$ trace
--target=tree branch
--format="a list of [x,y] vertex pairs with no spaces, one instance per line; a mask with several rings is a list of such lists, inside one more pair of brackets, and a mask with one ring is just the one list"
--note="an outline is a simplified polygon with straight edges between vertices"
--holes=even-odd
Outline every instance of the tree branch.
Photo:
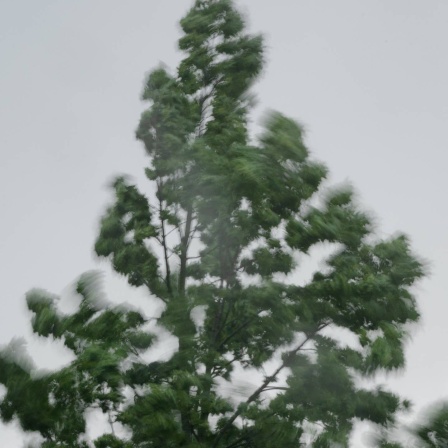
[[[169,261],[167,242],[166,238],[167,236],[165,230],[165,219],[161,217],[162,243],[163,250],[164,254],[165,270],[166,274],[165,277],[165,281],[168,293],[168,294],[172,295],[171,279],[171,275]],[[163,186],[161,182],[157,183],[159,193],[157,196],[159,200],[159,216],[162,216],[163,208],[163,203],[162,188]]]
[[185,232],[181,240],[180,268],[179,275],[179,293],[182,294],[185,292],[186,278],[186,269],[189,243],[190,241],[191,227],[193,219],[193,212],[191,204],[187,211],[187,217],[185,227]]
[[253,319],[248,319],[239,326],[222,341],[217,348],[217,350],[221,349],[225,344],[239,332],[247,326]]
[[[288,361],[310,340],[322,329],[330,323],[325,323],[320,326],[313,332],[307,335],[305,339],[295,348],[287,353],[283,362],[271,375],[266,377],[262,384],[253,392],[243,404],[248,405],[254,401],[265,391],[267,386],[272,382],[276,380],[277,375],[288,365]],[[243,411],[243,407],[241,403],[237,409],[217,434],[215,441],[212,446],[212,448],[216,448],[223,435],[232,425],[236,419],[240,416]]]

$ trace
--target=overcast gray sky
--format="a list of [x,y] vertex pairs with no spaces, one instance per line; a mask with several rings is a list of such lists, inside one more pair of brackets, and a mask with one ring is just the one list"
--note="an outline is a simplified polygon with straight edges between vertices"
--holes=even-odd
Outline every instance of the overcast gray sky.
[[[365,209],[374,212],[384,237],[400,230],[410,235],[416,252],[430,261],[432,275],[416,288],[422,314],[422,326],[416,330],[407,350],[407,370],[400,375],[383,379],[390,387],[414,401],[417,411],[433,401],[448,396],[448,360],[444,344],[448,336],[445,268],[448,264],[448,211],[446,207],[448,147],[448,2],[444,0],[239,0],[235,1],[248,15],[251,30],[266,34],[267,62],[265,73],[255,88],[259,101],[256,117],[265,109],[276,109],[302,122],[307,130],[307,142],[314,156],[327,164],[336,182],[349,180],[354,186]],[[146,160],[134,133],[142,107],[139,97],[145,73],[162,62],[174,68],[181,55],[176,51],[179,19],[191,3],[183,0],[0,0],[0,266],[2,275],[0,303],[0,345],[8,342],[12,337],[29,334],[29,317],[25,312],[24,293],[32,287],[42,287],[58,294],[82,272],[98,266],[91,253],[98,220],[108,201],[107,183],[115,173],[128,173],[141,180]],[[23,438],[18,436],[13,426],[0,426],[0,447],[21,447]],[[36,343],[31,347],[39,365],[56,361],[48,345]]]

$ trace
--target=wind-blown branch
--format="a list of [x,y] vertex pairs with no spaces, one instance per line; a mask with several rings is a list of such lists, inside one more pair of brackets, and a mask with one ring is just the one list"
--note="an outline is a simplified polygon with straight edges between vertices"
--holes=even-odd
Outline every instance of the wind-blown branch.
[[241,414],[244,411],[245,407],[257,399],[266,389],[269,384],[276,380],[277,375],[287,366],[290,359],[301,350],[304,345],[309,341],[321,330],[330,324],[328,323],[320,325],[313,333],[306,336],[306,337],[298,346],[286,353],[286,354],[282,363],[271,375],[266,377],[262,384],[247,398],[243,404],[244,406],[240,404],[237,409],[222,428],[220,429],[212,446],[212,448],[217,447],[219,442],[227,430],[231,427],[234,422]]

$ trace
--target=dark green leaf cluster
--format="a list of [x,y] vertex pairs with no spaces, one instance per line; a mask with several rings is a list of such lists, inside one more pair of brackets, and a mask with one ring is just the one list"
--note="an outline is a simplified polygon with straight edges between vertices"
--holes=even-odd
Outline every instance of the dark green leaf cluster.
[[430,415],[425,424],[421,424],[416,428],[415,432],[424,447],[436,448],[440,448],[448,446],[448,403],[443,403],[431,411]]
[[151,223],[152,217],[147,200],[143,195],[139,193],[135,186],[128,185],[123,178],[118,178],[113,185],[116,197],[116,204],[108,210],[102,220],[100,234],[95,246],[95,250],[98,255],[104,257],[110,256],[114,269],[119,273],[127,276],[131,285],[136,286],[146,285],[155,293],[160,292],[160,284],[158,276],[158,259],[144,243],[149,238],[157,236],[157,231]]
[[[77,283],[77,291],[82,298],[77,311],[70,315],[63,315],[58,311],[55,299],[42,291],[31,291],[26,297],[29,310],[33,312],[32,326],[35,333],[42,336],[61,340],[67,348],[73,352],[75,359],[71,364],[53,373],[35,372],[31,367],[17,361],[19,354],[7,350],[0,354],[0,382],[8,388],[0,407],[1,417],[5,422],[17,417],[24,430],[38,432],[47,440],[43,447],[62,446],[71,447],[84,434],[86,427],[84,412],[90,408],[99,408],[105,413],[115,413],[120,407],[123,400],[123,361],[144,351],[152,344],[153,336],[144,330],[146,320],[139,312],[126,310],[121,307],[112,308],[106,304],[99,293],[97,274],[84,274]],[[89,446],[80,442],[77,446]]]

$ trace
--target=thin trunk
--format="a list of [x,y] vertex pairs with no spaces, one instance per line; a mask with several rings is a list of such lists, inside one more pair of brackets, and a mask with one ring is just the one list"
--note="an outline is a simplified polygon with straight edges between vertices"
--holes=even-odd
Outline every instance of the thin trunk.
[[165,224],[163,219],[161,220],[162,234],[162,238],[164,254],[165,267],[166,271],[166,276],[165,281],[167,288],[168,292],[170,295],[172,294],[171,277],[170,267],[168,257],[168,249],[166,239]]
[[192,225],[193,217],[193,213],[192,206],[188,206],[187,215],[185,227],[185,232],[182,238],[181,243],[180,265],[179,278],[179,294],[182,295],[185,293],[186,281],[186,272],[188,256],[188,250]]
[[[171,275],[168,257],[168,249],[166,237],[165,223],[165,219],[160,217],[161,221],[162,239],[162,243],[164,254],[164,258],[166,274],[165,281],[168,293],[172,295],[171,279]],[[164,184],[157,182],[158,189],[159,207],[159,216],[161,216],[163,209],[163,196],[162,189]]]

